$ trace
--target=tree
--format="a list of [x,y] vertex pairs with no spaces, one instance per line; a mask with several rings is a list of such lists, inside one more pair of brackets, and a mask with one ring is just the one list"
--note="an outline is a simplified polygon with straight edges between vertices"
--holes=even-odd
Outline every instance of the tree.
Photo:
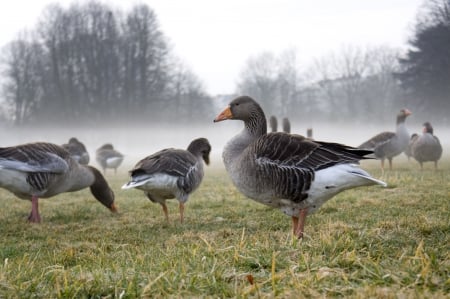
[[3,86],[3,94],[7,102],[11,105],[13,113],[13,120],[16,125],[22,125],[30,121],[36,108],[41,104],[42,97],[41,78],[43,64],[41,60],[42,47],[35,41],[30,41],[24,36],[8,44],[4,50],[3,64],[6,66],[4,72],[5,82]]
[[19,38],[3,50],[2,66],[4,78],[2,88],[3,94],[14,113],[14,122],[19,125],[27,121],[41,121],[48,122],[64,120],[65,125],[71,122],[79,123],[88,121],[92,123],[122,117],[161,119],[174,111],[170,108],[184,109],[183,113],[190,111],[200,113],[207,110],[212,104],[199,79],[190,69],[186,68],[171,54],[169,45],[159,26],[156,14],[146,5],[136,5],[126,14],[112,9],[107,5],[97,1],[90,1],[82,4],[74,3],[67,9],[57,4],[48,6],[41,18],[36,30],[30,32],[27,38]]
[[408,94],[408,101],[418,110],[427,117],[440,118],[443,120],[450,121],[448,114],[450,110],[450,0],[435,0],[425,2],[421,12],[418,16],[413,37],[409,40],[410,48],[404,57],[399,59],[402,69],[397,75]]
[[270,52],[264,52],[254,57],[250,57],[241,71],[240,78],[237,89],[239,94],[246,94],[255,98],[262,103],[266,110],[272,113],[279,111],[281,105],[276,101],[278,72],[277,65],[277,60],[274,54]]

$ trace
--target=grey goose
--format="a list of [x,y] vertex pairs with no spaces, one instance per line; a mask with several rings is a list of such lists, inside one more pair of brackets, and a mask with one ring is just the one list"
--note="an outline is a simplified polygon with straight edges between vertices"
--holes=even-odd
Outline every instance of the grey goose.
[[271,132],[277,132],[278,127],[278,123],[277,119],[273,114],[272,117],[271,115],[269,119],[269,123],[271,130]]
[[439,140],[434,134],[433,127],[428,121],[423,124],[423,134],[417,137],[413,142],[411,146],[411,154],[414,159],[419,162],[421,169],[423,169],[423,163],[429,161],[434,163],[435,169],[437,169],[437,161],[441,158],[443,150]]
[[159,203],[162,207],[166,220],[169,221],[168,210],[166,204],[166,200],[175,198],[179,201],[180,221],[184,222],[184,205],[188,200],[190,194],[198,188],[202,181],[204,174],[203,161],[209,165],[209,155],[212,147],[206,138],[199,138],[192,141],[188,146],[187,150],[171,148],[161,150],[139,161],[130,172],[131,180],[122,186],[122,189],[126,189],[135,188],[143,191],[150,201],[155,203]]
[[291,129],[291,125],[289,119],[286,117],[285,116],[282,120],[282,124],[283,132],[288,133],[290,133]]
[[313,141],[299,135],[281,132],[268,134],[264,112],[258,103],[249,96],[241,96],[234,99],[213,121],[220,122],[228,119],[244,121],[244,129],[227,143],[223,151],[223,160],[227,171],[238,190],[246,196],[258,202],[280,210],[292,218],[292,226],[294,234],[299,238],[303,237],[305,220],[307,215],[312,213],[328,200],[340,192],[351,188],[378,184],[386,186],[384,182],[375,179],[366,172],[358,167],[357,163],[372,151],[359,149],[335,143]]
[[113,169],[115,173],[117,173],[117,169],[121,164],[123,162],[124,156],[123,154],[114,149],[113,145],[110,143],[106,143],[96,150],[96,159],[102,168],[104,174],[106,174],[106,171],[108,168]]
[[407,149],[410,139],[410,135],[406,127],[405,121],[408,116],[412,114],[410,110],[406,109],[401,109],[396,118],[396,132],[383,132],[376,135],[357,147],[361,149],[366,149],[373,150],[376,157],[381,160],[381,167],[384,171],[384,162],[387,158],[389,162],[389,168],[392,169],[392,159],[403,152]]
[[416,140],[419,136],[417,133],[413,133],[410,138],[408,145],[404,151],[405,155],[407,156],[408,160],[409,161],[412,156],[412,146]]
[[32,209],[28,219],[31,222],[41,222],[38,206],[38,199],[52,197],[60,193],[76,191],[89,187],[92,193],[97,200],[113,212],[117,211],[114,201],[114,194],[106,181],[100,172],[94,167],[82,165],[75,161],[65,149],[58,145],[50,143],[38,142],[0,148],[0,187],[8,190],[21,199],[31,200],[32,204]]
[[90,157],[88,152],[84,144],[74,137],[73,137],[69,139],[68,143],[62,145],[62,147],[68,151],[72,157],[73,158],[79,163],[84,165],[88,165],[90,160]]

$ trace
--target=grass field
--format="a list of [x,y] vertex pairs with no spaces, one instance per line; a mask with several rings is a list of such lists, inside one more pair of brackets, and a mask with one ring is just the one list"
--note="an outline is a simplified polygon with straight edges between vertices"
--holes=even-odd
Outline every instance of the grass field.
[[399,161],[394,170],[381,175],[378,161],[365,162],[362,167],[387,182],[389,188],[371,187],[351,190],[340,194],[328,202],[315,214],[309,216],[305,227],[306,237],[300,241],[291,237],[291,219],[277,210],[273,210],[245,198],[233,187],[220,163],[206,169],[206,176],[202,185],[191,197],[186,206],[184,225],[179,223],[178,205],[176,201],[169,202],[170,223],[165,222],[161,207],[148,201],[141,192],[134,190],[121,190],[120,186],[127,181],[126,168],[116,175],[109,173],[107,178],[115,192],[120,214],[114,215],[93,199],[88,189],[39,201],[43,224],[33,226],[25,221],[32,207],[30,202],[17,199],[7,191],[1,190],[0,228],[2,241],[0,247],[0,298],[157,298],[166,297],[189,298],[195,297],[282,298],[350,297],[355,298],[450,298],[450,158],[440,162],[440,170],[434,171],[431,163],[421,172],[416,162]]

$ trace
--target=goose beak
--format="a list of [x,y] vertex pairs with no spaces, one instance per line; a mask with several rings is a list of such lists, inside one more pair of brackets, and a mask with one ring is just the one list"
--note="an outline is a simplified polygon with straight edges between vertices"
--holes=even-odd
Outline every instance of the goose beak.
[[219,122],[225,120],[230,119],[234,116],[233,115],[231,111],[230,106],[229,106],[223,110],[213,121],[215,122]]
[[118,210],[115,204],[113,202],[109,208],[111,212],[116,213]]
[[411,116],[412,112],[410,110],[406,109],[405,110],[405,115],[409,116],[410,114]]

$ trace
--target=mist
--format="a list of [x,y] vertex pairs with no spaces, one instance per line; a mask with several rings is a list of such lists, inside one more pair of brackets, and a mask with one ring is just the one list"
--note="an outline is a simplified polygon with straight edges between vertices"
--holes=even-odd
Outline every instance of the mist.
[[[90,164],[98,167],[95,157],[95,150],[105,143],[112,143],[117,150],[126,156],[119,171],[128,171],[141,159],[155,152],[165,148],[178,148],[185,149],[194,138],[205,137],[210,141],[212,147],[211,158],[211,167],[223,167],[221,155],[224,146],[231,138],[243,129],[243,123],[239,121],[229,120],[213,124],[214,114],[209,118],[195,124],[187,124],[179,125],[168,122],[146,122],[129,124],[116,122],[89,127],[56,125],[52,126],[16,127],[4,128],[0,133],[2,147],[12,146],[25,143],[42,141],[58,144],[67,143],[70,137],[75,137],[85,144],[91,157]],[[380,124],[368,124],[364,125],[353,123],[306,123],[299,121],[291,120],[291,133],[299,134],[305,136],[307,128],[313,128],[313,138],[317,140],[341,143],[352,146],[357,146],[371,137],[383,131],[395,131],[395,122],[393,118],[392,122]],[[440,139],[444,149],[443,157],[449,156],[448,151],[450,147],[450,129],[433,124],[436,134]],[[423,120],[407,119],[407,128],[411,134],[415,132],[421,133]],[[395,159],[407,159],[403,154]]]

